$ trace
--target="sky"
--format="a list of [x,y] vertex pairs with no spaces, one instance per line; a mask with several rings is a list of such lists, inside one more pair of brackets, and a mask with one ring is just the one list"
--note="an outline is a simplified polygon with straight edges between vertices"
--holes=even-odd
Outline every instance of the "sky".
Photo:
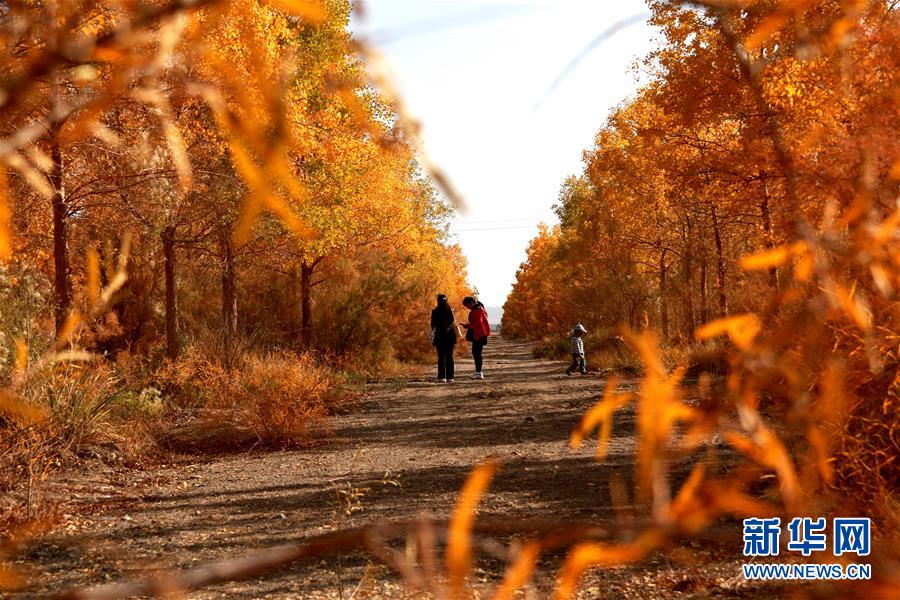
[[[366,0],[364,21],[354,22],[353,30],[373,41],[391,65],[401,93],[411,113],[423,123],[423,142],[432,160],[447,173],[466,202],[466,209],[455,218],[450,230],[467,256],[469,279],[486,305],[503,305],[539,223],[556,223],[552,208],[565,177],[582,172],[582,156],[613,108],[635,93],[638,83],[635,62],[651,51],[654,32],[646,22],[647,8],[642,0],[481,0]],[[598,45],[570,72],[565,68],[605,31],[625,20],[632,22]],[[565,71],[566,75],[547,95],[548,90]]]

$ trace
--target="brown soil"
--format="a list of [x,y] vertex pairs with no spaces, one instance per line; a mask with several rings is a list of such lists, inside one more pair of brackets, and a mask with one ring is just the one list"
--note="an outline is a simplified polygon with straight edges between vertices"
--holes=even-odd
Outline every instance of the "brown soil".
[[[385,384],[353,414],[335,417],[327,443],[305,450],[235,455],[132,473],[129,482],[111,483],[117,494],[86,485],[71,501],[64,528],[25,547],[14,562],[33,584],[18,597],[41,597],[70,588],[131,579],[162,570],[180,570],[348,527],[427,514],[447,519],[460,487],[473,465],[492,455],[504,462],[480,509],[479,515],[591,521],[617,531],[608,482],[614,473],[630,485],[633,447],[633,414],[626,411],[617,416],[609,455],[603,463],[595,462],[591,445],[576,452],[568,446],[568,434],[605,387],[600,377],[565,377],[563,364],[533,359],[529,345],[493,338],[486,350],[485,381],[471,381],[471,360],[461,359],[456,384],[440,385],[425,377],[398,385]],[[582,597],[684,598],[717,597],[771,597],[781,591],[748,587],[739,574],[740,524],[734,521],[717,527],[729,541],[694,545],[690,552],[703,566],[686,566],[670,556],[656,555],[639,565],[593,572],[583,580]],[[398,597],[402,588],[400,579],[361,551],[342,556],[340,564],[332,557],[297,565],[265,579],[225,584],[192,593],[189,597],[351,598]],[[548,597],[562,553],[543,558],[536,582],[526,597]],[[502,575],[503,563],[495,559],[480,559],[473,577],[476,586],[488,587]],[[361,493],[351,515],[346,515],[347,490]],[[687,464],[676,471],[676,479],[688,469]]]

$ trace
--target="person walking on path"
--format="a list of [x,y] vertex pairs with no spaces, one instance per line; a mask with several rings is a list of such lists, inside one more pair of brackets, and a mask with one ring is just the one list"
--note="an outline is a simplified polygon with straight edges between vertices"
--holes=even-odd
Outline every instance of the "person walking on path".
[[586,374],[587,370],[586,371],[585,353],[583,337],[587,332],[586,328],[578,322],[572,330],[570,338],[570,349],[572,357],[572,363],[566,371],[566,375],[572,375],[576,369],[582,374]]
[[490,326],[488,320],[487,313],[483,304],[472,297],[466,297],[463,301],[463,305],[470,310],[468,318],[468,324],[462,325],[467,329],[466,338],[472,345],[472,353],[475,365],[475,372],[472,379],[484,379],[483,368],[483,350],[488,341],[490,334]]
[[457,331],[454,313],[448,302],[446,295],[440,293],[437,297],[437,304],[431,313],[431,322],[432,342],[437,351],[438,369],[438,383],[454,382],[454,361],[453,354],[457,339]]

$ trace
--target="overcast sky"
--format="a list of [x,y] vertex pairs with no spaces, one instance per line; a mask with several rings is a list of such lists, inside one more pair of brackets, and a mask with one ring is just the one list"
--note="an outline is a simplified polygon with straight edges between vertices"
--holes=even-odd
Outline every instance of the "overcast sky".
[[455,220],[453,229],[469,261],[469,276],[486,305],[502,305],[539,222],[556,222],[551,209],[565,176],[581,172],[583,151],[591,145],[595,132],[603,125],[611,109],[634,93],[638,80],[633,64],[650,50],[654,33],[642,19],[624,28],[598,46],[545,97],[545,93],[570,62],[608,28],[647,12],[643,0],[472,1],[468,0],[366,0],[366,21],[353,27],[375,41],[392,66],[409,109],[424,124],[423,139],[432,158],[446,171],[465,199],[469,209]]

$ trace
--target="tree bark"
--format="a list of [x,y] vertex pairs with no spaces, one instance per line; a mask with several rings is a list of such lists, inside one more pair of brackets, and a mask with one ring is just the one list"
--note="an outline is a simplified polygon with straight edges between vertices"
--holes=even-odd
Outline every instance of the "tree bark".
[[[763,197],[760,206],[764,237],[764,244],[767,249],[771,249],[775,247],[771,217],[769,206],[769,200],[767,184],[764,180],[763,185]],[[769,285],[776,291],[779,287],[778,270],[776,266],[769,269]]]
[[165,261],[165,298],[166,302],[165,313],[166,337],[166,356],[172,360],[177,359],[180,351],[178,335],[178,315],[176,279],[175,227],[170,225],[164,228],[161,235]]
[[693,226],[688,218],[687,227],[685,249],[683,256],[684,284],[685,296],[685,324],[684,329],[685,341],[688,342],[692,339],[695,323],[694,307],[692,294],[694,261],[692,241]]
[[704,249],[700,264],[700,317],[700,323],[703,324],[707,323],[709,319],[707,292],[707,259]]
[[49,178],[52,189],[54,274],[54,313],[56,334],[60,335],[71,309],[71,300],[70,267],[68,253],[68,229],[69,209],[64,186],[64,163],[62,150],[59,139],[59,127],[55,125],[50,134],[50,156],[53,163],[53,168]]
[[725,290],[725,267],[723,251],[723,245],[720,225],[715,204],[711,204],[711,217],[714,233],[714,237],[716,249],[717,273],[717,286],[719,310],[719,316],[724,317],[728,315],[727,298]]
[[669,336],[669,326],[668,309],[666,300],[667,286],[667,267],[665,263],[666,251],[665,249],[661,251],[659,259],[659,305],[661,330],[663,341],[667,340]]
[[234,243],[231,235],[226,227],[221,227],[219,233],[222,264],[222,307],[223,329],[226,347],[230,350],[237,334],[238,315],[237,310],[237,292]]
[[301,316],[300,333],[301,346],[308,347],[311,343],[311,329],[312,317],[311,294],[311,278],[317,262],[309,263],[305,261],[301,264],[300,273]]

